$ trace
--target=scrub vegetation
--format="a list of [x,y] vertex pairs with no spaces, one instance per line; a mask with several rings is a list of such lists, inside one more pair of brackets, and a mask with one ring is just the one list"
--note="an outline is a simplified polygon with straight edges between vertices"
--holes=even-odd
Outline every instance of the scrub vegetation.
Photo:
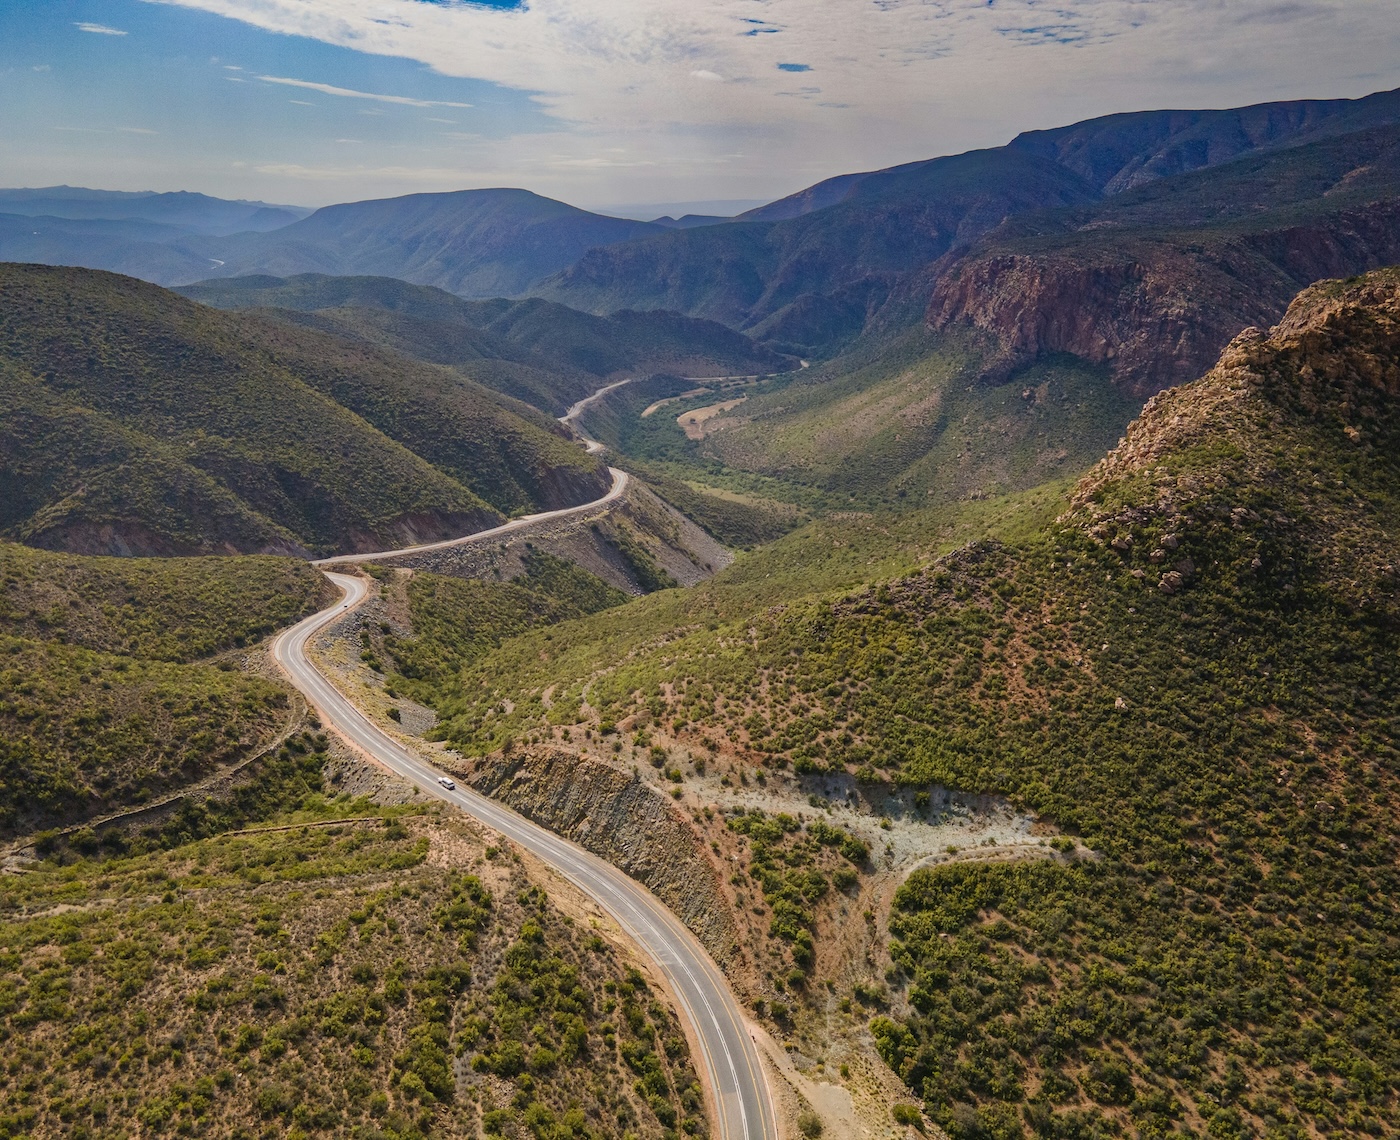
[[411,692],[433,693],[434,686],[452,678],[465,664],[482,656],[508,638],[538,625],[548,625],[610,608],[626,602],[627,595],[571,563],[536,550],[525,557],[526,573],[508,582],[453,578],[417,571],[402,586],[413,627],[412,637],[385,635],[383,645]]
[[510,854],[486,843],[464,820],[312,794],[272,825],[161,848],[121,842],[6,877],[0,892],[0,1000],[7,1064],[0,1074],[0,1129],[7,1135],[76,1137],[217,1134],[233,1137],[347,1135],[376,1140],[431,1137],[654,1138],[706,1135],[700,1091],[676,1017],[615,947],[559,911]]
[[150,285],[91,270],[6,265],[0,278],[0,534],[38,546],[87,553],[181,554],[372,549],[463,533],[514,513],[589,501],[607,490],[604,465],[583,453],[548,416],[448,371],[363,343],[258,317],[215,311]]
[[[941,554],[936,538],[963,538],[969,515],[907,514],[845,528],[832,516],[753,554],[693,592],[630,603],[627,623],[589,618],[521,636],[466,669],[440,700],[442,735],[472,753],[550,725],[634,723],[747,768],[853,774],[859,781],[1002,794],[1075,838],[1054,861],[996,865],[953,862],[916,871],[897,895],[889,923],[889,1008],[870,1023],[881,1054],[957,1140],[1187,1134],[1218,1137],[1386,1134],[1400,1125],[1396,901],[1397,720],[1400,716],[1396,544],[1400,530],[1400,276],[1386,272],[1306,291],[1272,338],[1242,337],[1203,380],[1154,398],[1118,449],[1054,508],[1016,523],[998,510],[1000,533]],[[729,821],[757,838],[747,866],[764,891],[802,911],[822,892],[815,880],[796,880],[783,853],[799,834],[774,818]]]
[[0,543],[0,827],[9,832],[59,824],[138,805],[253,755],[289,728],[294,706],[285,687],[240,669],[233,652],[324,604],[327,588],[320,573],[291,559],[116,559],[54,554]]

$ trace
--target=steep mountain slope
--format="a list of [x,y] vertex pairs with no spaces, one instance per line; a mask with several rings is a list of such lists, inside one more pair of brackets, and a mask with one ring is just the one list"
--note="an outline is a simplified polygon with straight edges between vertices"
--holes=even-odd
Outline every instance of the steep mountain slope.
[[517,294],[547,275],[565,267],[590,248],[642,236],[661,229],[646,223],[597,215],[523,190],[495,189],[416,195],[324,207],[304,220],[269,235],[246,235],[209,248],[225,262],[216,276],[267,274],[285,277],[305,273],[394,276],[418,284],[433,285],[464,296],[487,297]]
[[1139,398],[1199,374],[1242,327],[1276,321],[1298,289],[1322,278],[1356,273],[1400,260],[1400,127],[1385,127],[1246,158],[1202,172],[1153,182],[1096,206],[1013,220],[961,254],[936,264],[920,277],[932,283],[926,318],[934,330],[962,324],[990,334],[996,347],[984,373],[997,379],[1043,354],[1068,353],[1112,368],[1116,383]]
[[937,258],[958,244],[965,244],[1015,213],[1093,200],[1095,194],[1083,180],[1050,161],[1002,150],[976,152],[940,160],[866,198],[777,223],[744,221],[679,231],[587,252],[575,265],[534,287],[533,293],[590,311],[662,308],[721,321],[779,345],[826,346],[861,329],[868,314],[882,303],[897,276]]
[[0,270],[0,398],[3,402],[0,530],[32,544],[93,553],[350,550],[459,534],[499,519],[502,512],[587,501],[607,489],[607,472],[562,435],[549,418],[443,371],[368,345],[217,312],[151,286],[91,271],[10,265]]
[[1390,92],[1352,101],[1281,103],[1221,112],[1150,112],[1106,117],[1054,131],[1024,134],[1007,147],[915,163],[882,171],[841,176],[745,215],[733,224],[671,233],[596,251],[533,290],[541,295],[589,310],[661,307],[720,320],[803,354],[826,354],[860,331],[885,301],[898,275],[967,245],[1008,218],[1031,211],[1090,202],[1161,176],[1212,166],[1261,149],[1287,146],[1400,121],[1400,93]]
[[[868,1022],[880,1054],[957,1140],[1191,1132],[1219,1137],[1384,1134],[1397,1128],[1400,1038],[1389,1012],[1400,998],[1397,849],[1400,622],[1400,270],[1307,289],[1272,334],[1244,333],[1205,378],[1153,398],[1120,446],[1077,486],[1059,520],[1006,543],[977,542],[890,581],[877,581],[890,538],[828,519],[803,537],[815,567],[810,595],[767,581],[765,550],[688,597],[644,599],[625,610],[523,636],[464,669],[441,731],[470,752],[484,754],[521,735],[567,749],[579,729],[628,724],[663,756],[699,757],[735,780],[785,782],[788,769],[819,812],[834,788],[999,794],[1075,839],[988,859],[953,846],[910,875],[869,958],[839,961],[848,900],[808,875],[784,835],[802,822],[731,817],[728,829],[758,837],[738,849],[772,913],[772,943],[791,959],[781,1015],[814,1044],[860,1007],[884,1007]],[[816,559],[819,548],[870,585],[835,593]],[[860,984],[831,993],[809,981],[854,974]],[[747,596],[725,583],[753,574]]]
[[602,318],[536,299],[521,301],[468,301],[438,289],[380,277],[331,277],[309,274],[286,279],[257,276],[205,282],[177,290],[189,298],[224,309],[267,308],[281,310],[283,319],[365,340],[435,363],[452,366],[471,378],[557,415],[608,379],[659,372],[706,375],[751,374],[778,370],[792,363],[725,326],[663,312],[618,313]]
[[285,730],[292,710],[287,689],[218,659],[325,604],[328,589],[320,575],[299,560],[266,558],[148,559],[91,558],[49,553],[0,541],[0,818],[0,832],[10,835],[132,807],[255,755]]

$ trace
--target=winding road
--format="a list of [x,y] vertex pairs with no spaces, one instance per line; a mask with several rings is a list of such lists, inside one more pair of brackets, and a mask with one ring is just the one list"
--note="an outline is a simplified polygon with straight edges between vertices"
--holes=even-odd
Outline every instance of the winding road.
[[[519,517],[499,526],[457,538],[385,551],[337,556],[313,561],[312,566],[325,567],[383,560],[406,555],[487,541],[539,522],[561,518],[595,509],[618,499],[626,489],[630,478],[627,473],[616,468],[608,467],[613,481],[610,489],[604,496],[584,504]],[[597,441],[584,441],[590,445]],[[597,444],[599,450],[605,445]]]
[[[776,1140],[777,1130],[772,1102],[756,1047],[739,1006],[717,966],[687,928],[651,893],[616,867],[473,790],[441,785],[443,774],[376,725],[316,668],[305,651],[310,639],[368,597],[368,585],[364,578],[327,571],[327,577],[343,592],[340,600],[280,634],[272,644],[272,657],[318,711],[324,724],[365,754],[427,793],[440,798],[533,853],[599,904],[654,961],[664,975],[689,1024],[712,1095],[714,1134],[721,1140]],[[593,509],[620,496],[629,481],[625,473],[611,468],[614,482],[609,494],[588,504],[534,515],[462,538],[401,550],[324,559],[315,564],[321,567],[372,560],[490,539],[534,522]],[[591,451],[603,448],[595,441],[585,440]]]

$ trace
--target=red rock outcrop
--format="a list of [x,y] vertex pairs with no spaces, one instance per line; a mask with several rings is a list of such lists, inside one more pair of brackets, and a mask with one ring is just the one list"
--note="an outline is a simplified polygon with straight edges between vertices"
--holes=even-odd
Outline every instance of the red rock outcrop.
[[1298,290],[1322,278],[1346,276],[1400,261],[1400,201],[1391,199],[1315,222],[1250,234],[1191,235],[1189,240],[1131,238],[1117,245],[1090,239],[1060,243],[1045,251],[986,250],[948,261],[937,275],[925,317],[934,330],[961,324],[989,335],[995,348],[983,374],[998,381],[1040,356],[1066,352],[1111,367],[1117,384],[1140,399],[1206,372],[1231,339],[1247,326],[1268,327],[1280,319]]

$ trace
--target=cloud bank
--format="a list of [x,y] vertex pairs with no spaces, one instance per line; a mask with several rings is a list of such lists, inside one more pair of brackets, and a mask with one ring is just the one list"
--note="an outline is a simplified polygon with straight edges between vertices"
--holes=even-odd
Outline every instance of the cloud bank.
[[[482,80],[527,93],[559,124],[559,161],[577,164],[587,150],[618,148],[657,168],[655,189],[673,161],[693,175],[697,163],[709,163],[714,177],[698,190],[717,195],[755,189],[741,184],[761,164],[786,168],[788,189],[825,174],[1003,142],[1020,129],[1050,126],[1110,111],[1160,106],[1218,106],[1289,97],[1355,95],[1400,83],[1400,27],[1393,0],[586,0],[536,0],[508,5],[417,0],[149,0],[226,16],[274,33],[304,37],[365,53],[416,60],[442,75]],[[498,140],[487,164],[500,168],[551,149],[537,139],[511,152],[512,140]],[[415,106],[442,105],[268,77],[327,94]]]

